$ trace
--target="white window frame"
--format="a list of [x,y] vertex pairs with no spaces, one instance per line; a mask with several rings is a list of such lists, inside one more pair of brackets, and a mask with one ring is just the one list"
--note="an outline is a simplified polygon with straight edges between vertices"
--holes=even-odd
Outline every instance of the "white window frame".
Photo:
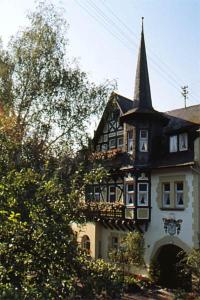
[[[139,148],[140,152],[148,152],[148,130],[144,129],[141,129],[140,132],[139,144]],[[142,133],[146,132],[144,133],[146,133],[146,137],[142,137]],[[143,145],[144,144],[145,149],[142,149]]]
[[[188,149],[188,134],[186,133],[183,133],[179,134],[179,150],[182,151],[187,151]],[[185,139],[185,147],[182,146],[182,141],[181,140],[182,138]]]
[[[111,204],[112,203],[116,202],[116,186],[114,185],[110,185],[109,188],[109,192],[108,197],[109,195],[108,200]],[[113,201],[112,202],[110,196],[114,195],[115,195],[115,200]],[[113,192],[111,192],[111,188],[113,188],[114,186],[115,191]]]
[[[133,180],[132,182],[127,182],[126,185],[126,193],[125,197],[126,201],[126,206],[134,206],[135,194],[135,188]],[[133,185],[133,190],[129,191],[128,189],[128,185],[129,186],[132,185]],[[129,203],[129,196],[132,196],[133,202],[131,203]]]
[[[163,183],[162,184],[162,198],[163,208],[167,208],[171,206],[170,190],[171,190],[170,182],[165,182]],[[166,204],[165,201],[165,196],[169,196],[169,204]],[[165,185],[169,184],[167,185],[169,185],[169,191],[165,190]]]
[[[137,198],[137,202],[138,206],[148,206],[149,204],[149,184],[144,182],[139,182],[138,184],[138,188],[137,195],[138,193]],[[146,195],[146,201],[145,203],[141,203],[140,200],[140,195],[142,194]],[[145,191],[140,191],[140,187],[141,185],[145,185],[147,186],[147,190]]]
[[170,153],[174,153],[178,151],[178,139],[177,135],[171,135],[169,141],[169,149]]
[[[132,155],[133,151],[133,132],[134,131],[130,130],[128,131],[127,132],[127,146],[128,150],[127,148],[128,153],[131,153]],[[130,136],[131,134],[131,138]]]
[[[178,208],[182,208],[184,207],[184,182],[182,181],[178,181],[180,182],[175,182],[175,207]],[[183,204],[178,204],[178,195],[182,195],[183,203]],[[178,190],[177,187],[178,183],[179,184],[181,183],[183,185],[183,189],[182,190]]]

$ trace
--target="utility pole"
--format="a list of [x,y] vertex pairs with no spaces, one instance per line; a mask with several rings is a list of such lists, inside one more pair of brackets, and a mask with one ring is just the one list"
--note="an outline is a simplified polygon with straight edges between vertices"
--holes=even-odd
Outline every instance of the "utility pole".
[[189,94],[188,90],[188,86],[183,86],[182,88],[181,86],[182,92],[181,93],[184,99],[184,105],[186,109],[186,101],[188,98],[188,92]]

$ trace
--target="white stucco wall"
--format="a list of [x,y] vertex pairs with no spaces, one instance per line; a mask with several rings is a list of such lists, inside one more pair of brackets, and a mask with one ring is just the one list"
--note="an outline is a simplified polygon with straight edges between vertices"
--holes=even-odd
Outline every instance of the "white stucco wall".
[[[185,244],[189,247],[193,247],[193,222],[192,218],[193,212],[193,176],[192,172],[188,169],[183,171],[167,171],[164,173],[153,173],[151,180],[151,203],[152,207],[151,216],[151,221],[149,225],[148,229],[144,236],[145,238],[145,249],[146,247],[145,260],[148,265],[152,255],[154,255],[156,251],[155,246],[157,242],[167,237],[167,243],[171,243],[177,245],[177,240],[179,240]],[[186,209],[181,211],[175,210],[162,210],[158,207],[157,198],[157,190],[159,182],[159,177],[163,175],[166,176],[177,176],[184,175],[189,189],[188,190],[189,203]],[[182,219],[181,229],[179,235],[169,236],[169,234],[164,232],[164,224],[162,219],[168,217],[172,216],[176,219]]]

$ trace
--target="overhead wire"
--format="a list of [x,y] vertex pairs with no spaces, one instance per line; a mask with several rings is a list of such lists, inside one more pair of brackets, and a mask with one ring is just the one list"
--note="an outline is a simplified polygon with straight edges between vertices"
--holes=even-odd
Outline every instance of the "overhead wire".
[[[148,51],[158,59],[161,63],[161,64],[165,65],[167,69],[164,70],[165,72],[170,71],[170,72],[175,80],[179,79],[180,83],[179,85],[181,86],[185,83],[184,82],[183,78],[179,77],[181,76],[179,75],[172,70],[170,65],[165,62],[159,57],[157,53],[150,48],[148,48]],[[110,8],[106,2],[107,1],[103,1],[101,2],[106,9],[109,10],[109,11],[114,18],[121,23],[124,28],[134,36],[137,36],[137,34],[121,19],[116,15],[114,11]],[[195,95],[195,97],[200,98],[200,96]],[[152,58],[151,56],[152,61],[153,59],[156,64],[157,62]],[[189,92],[190,95],[193,95],[193,93]]]
[[[114,21],[104,13],[104,11],[97,6],[92,0],[87,0],[87,4],[85,1],[83,6],[80,2],[81,1],[76,0],[76,3],[89,14],[92,18],[106,29],[111,35],[119,40],[128,50],[132,52],[133,48],[133,44],[136,49],[137,47],[137,43],[132,38],[136,35],[135,34],[105,3],[102,3],[119,22],[130,32],[131,36],[127,35],[127,32],[124,32],[119,25],[119,24]],[[181,83],[176,80],[177,76],[176,74],[172,75],[161,66],[159,64],[152,56],[149,56],[149,60],[150,60],[155,71],[159,73],[161,77],[165,79],[172,87],[180,92],[180,89],[178,89],[177,84],[180,88],[183,84],[179,84]],[[190,96],[196,97],[191,94],[191,93],[190,91]],[[194,101],[194,99],[189,98],[191,99],[190,100]],[[113,29],[115,30],[113,33]],[[198,102],[197,99],[196,102]],[[91,11],[92,8],[92,13]]]
[[[171,78],[167,78],[167,74],[166,73],[162,73],[160,72],[165,72],[162,69],[152,57],[149,57],[150,60],[153,64],[155,69],[156,67],[158,72],[162,75],[160,76],[165,77],[165,80],[169,82],[168,83],[176,89],[177,89],[177,87],[174,83]],[[108,24],[112,25],[113,23],[118,29],[119,27],[114,22],[110,20],[110,18],[105,15],[96,5],[89,0],[85,0],[88,1],[90,5],[91,3],[91,7],[93,7],[97,12],[98,13],[106,20]],[[120,33],[123,37],[125,36],[130,44],[132,45],[133,44],[133,40],[128,37],[127,36],[120,28]],[[134,45],[137,49],[137,43],[134,43]],[[132,50],[132,46],[131,47],[131,52]],[[130,50],[130,47],[129,48]],[[169,81],[170,80],[172,81]]]

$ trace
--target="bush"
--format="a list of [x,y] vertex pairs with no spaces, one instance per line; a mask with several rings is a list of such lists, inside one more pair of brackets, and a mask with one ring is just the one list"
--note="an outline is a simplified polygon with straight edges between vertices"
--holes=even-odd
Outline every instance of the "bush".
[[134,292],[132,293],[139,291],[140,289],[140,287],[137,281],[134,277],[135,276],[130,275],[129,276],[125,276],[124,281],[125,291],[128,292],[132,292],[130,293]]
[[97,299],[101,296],[105,296],[107,300],[110,297],[116,299],[116,297],[121,295],[123,285],[122,280],[121,272],[115,265],[108,263],[101,259],[95,260],[89,260],[85,257],[81,257],[81,263],[83,267],[80,271],[80,279],[78,283],[78,293],[85,299]]

